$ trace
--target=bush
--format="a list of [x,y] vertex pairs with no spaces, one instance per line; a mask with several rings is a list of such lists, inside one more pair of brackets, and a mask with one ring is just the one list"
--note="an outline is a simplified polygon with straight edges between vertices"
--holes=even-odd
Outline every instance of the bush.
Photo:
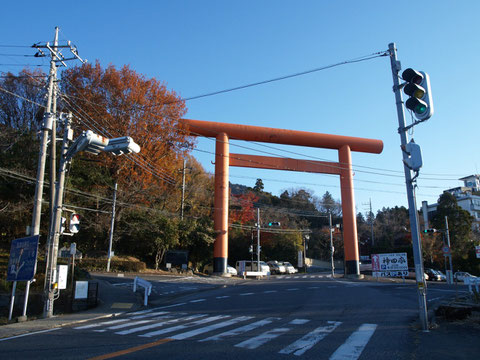
[[[124,272],[140,272],[146,270],[146,263],[136,260],[121,260],[111,259],[110,269],[111,271]],[[85,270],[90,271],[105,271],[107,266],[107,259],[98,259],[87,258],[78,261],[77,266]]]

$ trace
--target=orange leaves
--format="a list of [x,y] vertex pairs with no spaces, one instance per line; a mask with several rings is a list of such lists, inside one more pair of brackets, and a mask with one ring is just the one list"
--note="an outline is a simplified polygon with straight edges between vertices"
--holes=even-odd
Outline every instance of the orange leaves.
[[258,200],[258,196],[251,192],[240,195],[235,195],[232,208],[230,212],[229,217],[230,222],[235,223],[245,224],[255,219],[256,214],[254,210],[254,203]]
[[111,65],[104,70],[97,61],[95,64],[86,64],[65,71],[62,76],[62,89],[65,95],[65,111],[71,110],[76,117],[82,120],[77,126],[76,133],[88,129],[110,138],[125,136],[130,136],[141,146],[141,151],[135,163],[125,157],[102,156],[102,160],[112,176],[118,177],[118,181],[127,186],[134,182],[136,187],[147,189],[153,186],[157,191],[179,181],[178,167],[186,149],[193,141],[175,126],[186,112],[185,104],[173,91],[169,91],[163,83],[155,79],[149,79],[126,66],[118,69]]

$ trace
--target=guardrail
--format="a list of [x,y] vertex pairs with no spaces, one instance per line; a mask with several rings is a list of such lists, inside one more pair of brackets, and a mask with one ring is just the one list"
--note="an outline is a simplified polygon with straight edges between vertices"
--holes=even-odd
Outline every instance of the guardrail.
[[148,301],[148,297],[151,293],[152,288],[152,284],[149,282],[137,276],[136,276],[134,280],[133,287],[133,292],[136,292],[137,286],[140,286],[144,288],[144,306],[147,306]]
[[479,292],[480,278],[472,278],[468,277],[464,279],[464,284],[467,285],[468,285],[469,291],[469,292],[473,293],[473,291],[472,287],[475,286],[475,289],[478,294]]

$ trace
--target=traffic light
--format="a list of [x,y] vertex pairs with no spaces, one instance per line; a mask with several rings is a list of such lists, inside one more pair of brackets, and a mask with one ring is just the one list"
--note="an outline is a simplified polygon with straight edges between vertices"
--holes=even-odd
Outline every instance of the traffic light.
[[269,227],[276,226],[274,227],[279,227],[281,225],[280,222],[269,222],[268,225]]
[[437,229],[429,228],[431,229],[426,229],[425,228],[424,233],[428,234],[432,234],[437,232]]
[[80,219],[79,215],[74,213],[70,217],[70,222],[69,227],[70,233],[74,234],[79,232],[79,227]]
[[61,234],[63,234],[65,230],[66,219],[65,217],[61,217],[60,233]]
[[430,83],[430,79],[428,74],[422,71],[418,71],[408,67],[402,74],[402,78],[407,82],[404,85],[404,93],[410,97],[405,103],[406,107],[413,112],[416,118],[423,121],[428,119],[433,115],[434,111]]
[[412,170],[417,171],[421,168],[423,164],[422,159],[422,155],[420,146],[413,141],[413,138],[410,142],[403,147],[402,148],[409,156],[408,160],[403,160],[407,167]]

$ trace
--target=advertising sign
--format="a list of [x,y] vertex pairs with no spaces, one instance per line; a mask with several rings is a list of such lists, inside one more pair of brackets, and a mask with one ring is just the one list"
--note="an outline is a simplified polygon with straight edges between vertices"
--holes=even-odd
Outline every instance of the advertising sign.
[[476,253],[476,257],[479,258],[480,258],[480,246],[475,246]]
[[395,277],[408,276],[408,270],[407,253],[391,253],[389,254],[371,254],[372,262],[372,275],[376,277]]
[[88,297],[88,281],[76,281],[75,291],[75,295],[74,298],[77,299],[87,299]]
[[7,281],[31,281],[35,275],[39,236],[39,235],[27,237],[13,240],[11,246],[10,256],[7,271]]
[[59,290],[66,289],[67,287],[68,267],[68,265],[58,265],[58,272],[57,270],[58,278],[58,282],[57,280]]

